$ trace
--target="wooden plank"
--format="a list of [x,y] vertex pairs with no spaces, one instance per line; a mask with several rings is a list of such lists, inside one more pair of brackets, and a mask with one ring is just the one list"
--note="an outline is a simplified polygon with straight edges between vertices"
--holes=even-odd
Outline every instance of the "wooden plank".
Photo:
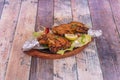
[[119,63],[120,57],[120,48],[119,50],[120,45],[119,41],[120,41],[118,34],[117,30],[116,32],[116,27],[113,19],[112,14],[110,7],[109,1],[107,0],[102,0],[100,1],[96,0],[92,1],[94,0],[89,0],[90,11],[91,13],[93,25],[94,30],[95,29],[101,29],[103,31],[103,35],[100,37],[96,39],[98,51],[100,59],[101,65],[101,66],[103,73],[104,80],[119,80],[120,78],[120,67]]
[[117,29],[118,30],[115,30],[119,32],[119,36],[120,38],[120,13],[119,15],[120,11],[119,9],[120,7],[120,1],[118,0],[113,1],[115,0],[109,0],[110,2],[112,13],[114,15],[112,15],[116,25]]
[[72,21],[71,7],[71,5],[70,0],[65,0],[67,1],[61,0],[60,1],[54,0],[54,24],[59,24],[57,25],[67,23],[71,21]]
[[53,80],[53,60],[42,59],[34,57],[32,59],[31,67],[30,80]]
[[1,17],[4,5],[4,0],[0,0],[0,20],[1,18]]
[[[73,57],[69,57],[67,58],[54,60],[54,79],[52,80],[77,80],[77,75],[76,71],[77,73],[76,63],[75,56],[71,56]],[[71,3],[70,2],[72,1],[68,0],[54,0],[54,24],[68,23],[68,22],[72,21],[71,7]]]
[[[110,2],[110,4],[112,12],[112,16],[116,26],[116,30],[114,31],[118,32],[119,36],[119,39],[120,39],[120,13],[119,15],[120,11],[119,9],[120,7],[120,1],[116,0],[115,1],[111,0],[109,0]],[[118,54],[117,55],[117,60],[119,65],[118,69],[119,67],[119,71],[120,73],[120,54]],[[119,44],[120,44],[120,40],[119,40]],[[120,49],[119,52],[120,53]],[[118,76],[119,75],[120,75],[119,73]]]
[[91,17],[90,19],[90,14],[88,6],[87,0],[74,0],[76,1],[72,0],[71,1],[72,5],[72,9],[73,21],[77,21],[85,23],[87,25],[88,25],[89,28],[92,28]]
[[52,27],[53,25],[53,6],[54,8],[53,0],[39,0],[38,10],[37,17],[35,30],[38,31],[39,30],[41,25],[47,27]]
[[[3,13],[1,17],[0,24],[0,80],[4,80],[5,79],[7,64],[8,64],[9,56],[11,50],[12,42],[14,37],[14,33],[16,28],[16,24],[18,19],[19,11],[20,11],[21,1],[15,0],[8,0],[10,1],[5,0],[9,3],[10,3],[9,5],[7,4],[4,5],[4,8],[2,13]],[[10,15],[10,14],[14,14],[15,15]]]
[[[30,80],[53,80],[53,60],[42,59],[38,58],[32,58],[31,71],[30,76]],[[39,0],[38,8],[37,19],[36,24],[36,28],[35,28],[37,32],[40,28],[40,25],[47,27],[51,27],[53,24],[53,0]]]
[[[97,52],[95,41],[93,41],[85,50],[77,55],[76,54],[77,66],[78,80],[103,80],[102,73],[100,66],[100,64]],[[91,19],[88,5],[88,1],[86,0],[71,0],[72,2],[72,8],[73,16],[73,20],[76,20],[82,22],[86,24],[91,28],[92,28]]]
[[38,0],[24,0],[26,1],[22,1],[21,9],[19,17],[17,26],[15,34],[15,36],[12,47],[9,61],[7,70],[6,75],[6,76],[5,80],[29,80],[30,65],[31,63],[31,57],[23,53],[22,49],[21,49],[25,41],[30,38],[31,35],[32,37],[32,33],[34,30],[35,22],[37,9],[37,5],[36,1]]

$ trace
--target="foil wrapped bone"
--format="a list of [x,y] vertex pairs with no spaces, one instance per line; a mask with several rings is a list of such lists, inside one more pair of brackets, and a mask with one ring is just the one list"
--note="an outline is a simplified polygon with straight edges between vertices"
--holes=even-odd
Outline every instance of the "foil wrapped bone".
[[92,36],[93,37],[100,37],[102,34],[102,30],[95,30],[89,29],[88,32],[88,34]]
[[[35,38],[31,38],[33,39],[30,39],[26,41],[25,42],[22,48],[23,51],[28,51],[32,49],[44,49],[49,48],[44,46],[43,46],[39,44],[38,40]],[[88,34],[92,36],[93,37],[100,37],[102,35],[102,31],[100,30],[95,30],[89,29],[88,32]],[[76,44],[77,44],[77,43],[76,42]]]
[[32,38],[32,39],[25,41],[25,42],[22,48],[23,51],[28,51],[32,49],[46,49],[48,47],[45,47],[39,44],[38,40],[36,38]]

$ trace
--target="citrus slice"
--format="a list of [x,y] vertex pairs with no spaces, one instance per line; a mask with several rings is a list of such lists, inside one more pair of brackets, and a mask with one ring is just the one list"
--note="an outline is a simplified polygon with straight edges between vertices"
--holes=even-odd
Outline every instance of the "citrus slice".
[[79,37],[77,35],[73,34],[65,34],[65,38],[69,39],[67,40],[72,40],[72,41],[77,39]]

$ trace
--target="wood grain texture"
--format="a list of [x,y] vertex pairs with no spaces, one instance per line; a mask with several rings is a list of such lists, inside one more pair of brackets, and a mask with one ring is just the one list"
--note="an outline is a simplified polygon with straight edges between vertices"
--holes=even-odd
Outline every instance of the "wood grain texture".
[[108,0],[101,0],[101,2],[100,2],[97,0],[89,0],[90,11],[91,13],[93,25],[94,30],[95,29],[101,29],[103,31],[103,35],[100,37],[96,39],[98,51],[101,64],[101,67],[103,72],[103,76],[104,80],[120,80],[120,67],[119,63],[120,57],[120,48],[119,50],[120,45],[119,41],[120,41],[118,34],[117,30],[116,32],[116,27],[114,22],[109,2]]
[[112,14],[113,18],[113,19],[116,25],[117,29],[116,31],[118,31],[119,35],[120,38],[120,8],[119,10],[120,6],[120,1],[118,0],[113,1],[115,0],[109,0],[112,12],[113,16]]
[[[78,80],[103,80],[102,72],[100,66],[100,64],[97,52],[95,41],[93,41],[85,50],[80,53],[76,55],[77,65]],[[86,0],[71,0],[72,4],[73,20],[76,20],[84,23],[88,25],[90,29],[91,27],[92,29],[91,19],[88,5],[88,1]]]
[[87,24],[89,28],[92,28],[92,26],[90,14],[87,0],[71,0],[72,5],[72,9],[73,21],[78,21],[86,24],[86,26]]
[[30,80],[53,80],[53,66],[52,68],[53,64],[53,60],[45,59],[44,59],[33,57],[32,60],[31,71],[30,76]]
[[[32,59],[31,70],[30,76],[30,80],[53,80],[53,60],[50,60],[38,58],[33,57]],[[38,8],[37,19],[36,18],[37,22],[36,20],[36,26],[35,30],[38,31],[40,29],[40,25],[47,27],[51,27],[53,24],[53,0],[39,0]]]
[[5,0],[0,0],[0,18],[1,20],[1,16],[3,9],[5,2]]
[[30,65],[31,63],[31,57],[23,53],[22,48],[23,45],[26,40],[32,36],[32,32],[34,31],[35,22],[37,9],[37,4],[35,2],[38,0],[26,0],[28,1],[24,0],[26,1],[22,1],[21,9],[18,21],[16,30],[15,35],[13,42],[12,48],[10,54],[11,52],[6,74],[6,76],[5,80],[29,80]]
[[70,0],[65,0],[67,1],[61,0],[57,1],[59,0],[54,0],[54,24],[57,25],[61,24],[68,23],[71,21],[72,21],[71,7],[71,3]]
[[48,28],[52,27],[53,23],[53,17],[54,19],[53,14],[53,9],[54,5],[53,4],[53,0],[39,0],[38,11],[37,15],[38,13],[36,20],[36,28],[35,29],[37,32],[40,28],[41,30],[41,25],[45,27],[50,27]]
[[30,80],[53,80],[53,60],[45,59],[44,59],[33,57],[32,60],[31,67]]
[[[8,0],[10,1],[5,0],[10,4],[5,4],[4,7],[1,18],[0,23],[0,80],[4,80],[5,78],[7,66],[8,62],[11,49],[12,43],[14,37],[14,33],[16,28],[16,25],[18,20],[19,10],[20,12],[21,1],[15,0]],[[12,14],[14,15],[11,15]]]
[[[77,75],[76,71],[77,73],[76,63],[75,56],[71,56],[73,57],[70,57],[63,59],[54,60],[54,76],[53,80],[77,80]],[[72,21],[71,6],[71,1],[69,0],[54,0],[54,22],[55,26],[56,24],[60,25],[59,24],[67,23],[71,21]]]

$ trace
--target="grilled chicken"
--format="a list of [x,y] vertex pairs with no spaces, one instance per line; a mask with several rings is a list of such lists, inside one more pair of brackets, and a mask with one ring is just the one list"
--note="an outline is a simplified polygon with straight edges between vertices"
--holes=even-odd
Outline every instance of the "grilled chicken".
[[52,29],[52,33],[44,34],[39,37],[38,38],[39,43],[43,45],[47,45],[49,48],[49,50],[53,53],[55,53],[59,50],[69,48],[71,46],[71,42],[64,37],[64,34],[79,34],[84,33],[82,34],[87,33],[88,29],[83,23],[77,22],[71,22],[67,24],[62,24],[58,26],[53,27]]
[[[78,22],[71,22],[70,25],[71,23],[71,28],[72,26],[76,34],[77,33],[87,33],[88,29],[89,29],[85,24]],[[75,28],[74,29],[74,27],[75,27]]]
[[55,35],[51,33],[47,33],[49,34],[44,34],[38,38],[39,43],[44,45],[48,45],[49,49],[52,53],[55,53],[59,50],[69,48],[71,46],[71,42],[66,39],[66,38],[56,35]]
[[88,29],[85,25],[85,24],[78,22],[71,22],[68,24],[62,24],[58,26],[53,27],[52,30],[53,33],[58,35],[63,36],[65,34],[69,34],[82,33],[87,33]]

